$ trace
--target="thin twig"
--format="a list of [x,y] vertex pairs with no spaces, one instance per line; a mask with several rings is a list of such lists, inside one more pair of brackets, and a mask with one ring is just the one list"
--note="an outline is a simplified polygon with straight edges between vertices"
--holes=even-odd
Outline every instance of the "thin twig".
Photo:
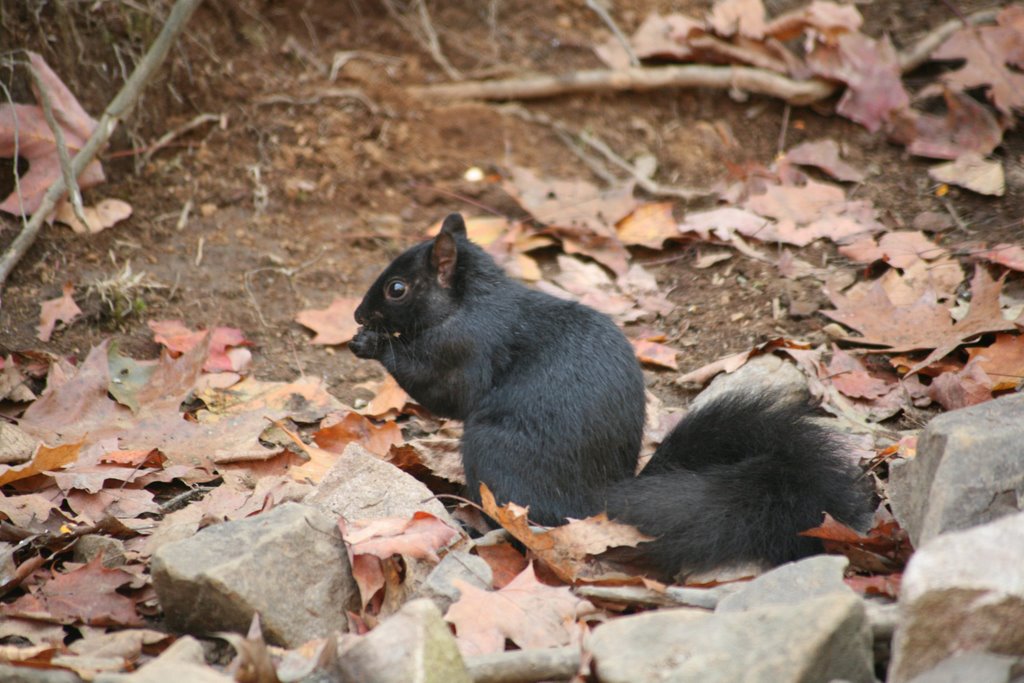
[[633,49],[629,40],[620,29],[607,10],[598,0],[586,0],[586,6],[596,13],[611,31],[615,38],[621,45],[628,56],[629,60],[631,66],[636,67],[642,66],[640,60]]
[[142,158],[144,163],[148,163],[154,154],[163,149],[176,138],[208,122],[219,122],[223,127],[226,123],[226,115],[222,114],[203,113],[198,115],[184,124],[166,133],[153,143],[146,148]]
[[[105,145],[119,122],[137,102],[142,90],[162,63],[173,44],[202,0],[177,0],[171,11],[163,28],[128,80],[106,108],[93,133],[71,162],[72,173],[76,178],[93,159],[101,147]],[[0,260],[0,289],[13,269],[35,241],[43,223],[67,188],[62,178],[57,178],[45,194],[40,206]]]
[[[438,84],[409,88],[413,95],[430,98],[499,100],[543,98],[572,93],[596,92],[644,91],[668,88],[694,88],[701,87],[730,90],[735,89],[774,97],[795,105],[806,105],[826,99],[839,89],[840,83],[818,78],[797,80],[764,69],[742,66],[716,66],[690,64],[611,70],[584,70],[561,75],[545,75],[513,79]],[[933,50],[963,25],[959,20],[952,20],[932,30],[899,56],[902,72],[911,70],[924,63]],[[995,15],[995,10],[984,10],[965,17],[970,25],[990,23]]]
[[653,195],[678,197],[685,200],[689,200],[714,194],[715,190],[703,189],[680,188],[662,185],[642,173],[634,166],[620,156],[599,138],[589,132],[581,132],[579,138],[585,143],[600,153],[612,164],[619,167],[632,177],[642,189]]
[[72,173],[71,162],[63,130],[57,121],[55,116],[49,91],[35,66],[30,63],[25,63],[35,84],[43,111],[45,119],[53,134],[58,154],[59,165],[65,185],[69,190],[69,199],[75,216],[85,229],[90,229],[90,224],[84,213],[84,209],[81,191],[77,182],[77,177]]
[[422,47],[430,54],[435,63],[443,69],[451,80],[463,80],[463,74],[451,64],[441,50],[439,38],[434,28],[425,0],[413,0],[420,20],[418,25],[407,16],[396,8],[391,0],[383,0],[383,4],[390,15],[403,26]]

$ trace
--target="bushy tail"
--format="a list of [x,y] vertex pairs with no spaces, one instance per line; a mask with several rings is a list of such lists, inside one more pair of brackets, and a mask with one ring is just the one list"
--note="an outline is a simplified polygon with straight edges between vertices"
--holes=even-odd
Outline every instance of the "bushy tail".
[[641,475],[619,485],[609,492],[609,515],[658,539],[638,547],[638,558],[655,571],[670,577],[747,563],[779,564],[822,551],[818,541],[797,534],[822,523],[824,511],[848,525],[861,526],[870,516],[870,497],[865,477],[847,453],[841,437],[811,419],[810,407],[768,394],[750,396],[734,392],[688,414],[661,445]]

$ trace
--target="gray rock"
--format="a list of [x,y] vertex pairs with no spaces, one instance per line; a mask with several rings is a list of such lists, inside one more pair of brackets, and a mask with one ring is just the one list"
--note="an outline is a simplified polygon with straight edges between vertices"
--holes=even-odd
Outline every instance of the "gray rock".
[[929,423],[919,438],[916,457],[912,460],[894,465],[891,470],[888,491],[894,513],[903,528],[907,530],[916,548],[943,532],[969,528],[1021,510],[1024,506],[1024,394],[1017,394],[940,415]]
[[26,666],[17,666],[0,663],[0,681],[7,683],[81,683],[83,679],[72,672],[60,669],[38,669]]
[[742,612],[714,614],[687,608],[664,610],[614,620],[598,627],[591,638],[590,649],[594,658],[593,668],[600,683],[696,682],[703,683],[729,683],[742,680],[746,683],[812,683],[842,679],[855,683],[873,682],[870,633],[862,601],[856,596],[837,592],[791,605],[771,605]]
[[980,651],[1010,655],[1024,653],[1024,512],[964,531],[947,533],[932,540],[914,554],[903,575],[900,600],[901,618],[893,640],[893,654],[888,679],[897,683],[909,680],[933,667],[954,653]]
[[722,598],[715,612],[738,612],[769,605],[795,604],[804,600],[834,593],[855,594],[843,581],[844,571],[848,564],[847,558],[834,555],[820,555],[782,565],[758,577],[739,590]]
[[124,543],[119,539],[93,534],[80,537],[75,544],[73,556],[76,562],[88,563],[102,552],[103,556],[102,563],[104,567],[110,568],[124,565],[126,561]]
[[431,572],[418,590],[418,596],[432,600],[442,614],[446,612],[449,606],[459,598],[460,592],[452,583],[453,579],[460,579],[484,590],[492,590],[493,573],[489,564],[480,557],[463,551],[450,551]]
[[246,634],[254,612],[259,612],[266,640],[290,648],[330,632],[347,630],[346,609],[359,609],[358,589],[352,577],[346,550],[334,517],[314,508],[296,503],[285,503],[261,515],[204,528],[191,538],[162,545],[154,554],[151,567],[153,583],[169,626],[179,631],[198,634],[224,630]]
[[454,638],[434,603],[426,599],[412,600],[365,636],[341,651],[338,662],[342,683],[470,683],[470,678]]
[[967,681],[971,683],[1010,683],[1014,666],[1023,663],[1021,658],[989,654],[990,653],[970,652],[952,656],[939,663],[936,667],[912,679],[911,683],[963,683]]
[[219,672],[205,664],[202,645],[193,638],[187,636],[180,638],[156,658],[136,671],[129,674],[100,674],[95,679],[95,683],[165,683],[172,681],[195,683],[232,683],[235,678]]
[[351,443],[345,449],[315,489],[302,501],[335,516],[341,516],[348,520],[394,517],[409,517],[417,511],[429,512],[456,527],[443,505],[425,485],[399,468],[378,458],[357,443]]
[[690,409],[698,408],[723,395],[735,391],[750,392],[767,391],[778,392],[797,401],[806,401],[809,395],[806,378],[795,365],[774,354],[769,353],[754,357],[734,372],[720,374],[691,402]]

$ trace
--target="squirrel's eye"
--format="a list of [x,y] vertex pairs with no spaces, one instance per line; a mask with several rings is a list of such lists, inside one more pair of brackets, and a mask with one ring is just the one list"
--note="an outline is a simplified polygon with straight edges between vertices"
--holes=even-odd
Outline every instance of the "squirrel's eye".
[[403,280],[395,279],[387,283],[385,287],[385,294],[387,299],[394,301],[401,300],[408,294],[409,288]]

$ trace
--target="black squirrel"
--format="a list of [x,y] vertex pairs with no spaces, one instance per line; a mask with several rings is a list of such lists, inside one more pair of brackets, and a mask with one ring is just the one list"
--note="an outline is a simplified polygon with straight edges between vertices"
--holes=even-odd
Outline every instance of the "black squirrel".
[[645,469],[634,477],[644,424],[645,392],[640,366],[625,336],[608,317],[590,308],[528,288],[509,278],[488,254],[468,239],[462,216],[450,214],[437,237],[401,253],[374,282],[354,314],[361,327],[349,346],[358,357],[379,360],[405,391],[434,414],[463,421],[462,454],[469,496],[479,502],[479,483],[486,483],[499,501],[528,505],[531,520],[549,526],[607,511],[610,518],[634,525],[657,540],[639,545],[633,556],[659,575],[676,576],[731,565],[753,563],[775,565],[822,551],[818,541],[797,534],[820,524],[826,511],[838,520],[858,526],[869,516],[869,498],[860,472],[834,434],[811,419],[810,407],[772,395],[729,394],[689,413],[661,444]]

